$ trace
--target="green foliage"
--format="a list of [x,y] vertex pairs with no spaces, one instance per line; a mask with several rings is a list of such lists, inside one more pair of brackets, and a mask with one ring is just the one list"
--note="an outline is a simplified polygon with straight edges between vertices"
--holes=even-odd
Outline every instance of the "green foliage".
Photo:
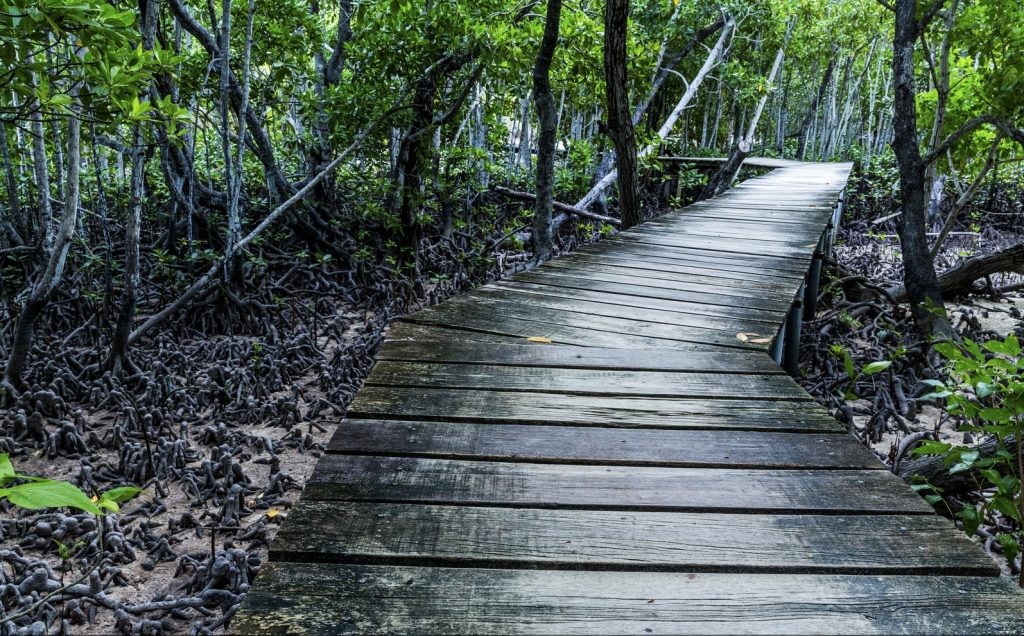
[[1019,340],[1012,334],[1001,340],[995,339],[979,344],[966,338],[962,344],[938,343],[934,347],[948,362],[949,381],[926,380],[933,390],[919,399],[943,399],[949,412],[964,419],[962,430],[994,436],[999,445],[992,455],[982,455],[977,449],[938,441],[926,441],[912,451],[919,455],[940,455],[951,474],[970,472],[978,476],[979,486],[986,484],[994,486],[994,493],[980,501],[977,507],[968,507],[958,514],[967,533],[973,534],[985,519],[997,511],[1017,528],[1014,532],[999,531],[998,540],[1010,562],[1020,553],[1020,530],[1024,524],[1024,498],[1021,491],[1020,476],[1024,462],[1019,441],[1024,433],[1024,358]]
[[[143,490],[136,487],[121,487],[112,489],[93,497],[69,482],[19,474],[15,471],[8,453],[0,453],[0,499],[6,499],[16,506],[31,510],[50,508],[73,508],[99,516],[112,512],[119,512],[120,504],[132,499]],[[23,482],[10,486],[11,482]]]
[[866,364],[858,372],[855,363],[848,349],[841,344],[837,343],[830,346],[829,351],[831,355],[841,361],[848,380],[847,390],[843,394],[843,400],[853,400],[857,398],[854,390],[857,382],[863,378],[872,376],[887,370],[891,365],[892,361],[876,361]]

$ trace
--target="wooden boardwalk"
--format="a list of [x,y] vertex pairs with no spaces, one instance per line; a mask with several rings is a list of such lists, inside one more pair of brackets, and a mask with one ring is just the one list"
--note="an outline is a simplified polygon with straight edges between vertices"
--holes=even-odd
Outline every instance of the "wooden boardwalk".
[[729,633],[1023,633],[1024,598],[984,553],[886,469],[774,362],[793,356],[780,342],[799,325],[799,301],[807,273],[817,271],[816,247],[828,247],[828,229],[850,166],[797,164],[746,181],[720,197],[677,211],[545,265],[414,314],[394,325],[371,373],[272,545],[271,553],[231,626],[237,633]]

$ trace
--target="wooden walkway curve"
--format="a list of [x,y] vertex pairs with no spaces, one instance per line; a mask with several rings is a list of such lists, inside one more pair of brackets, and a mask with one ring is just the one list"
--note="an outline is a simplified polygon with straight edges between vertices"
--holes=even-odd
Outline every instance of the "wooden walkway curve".
[[709,201],[689,206],[545,265],[409,316],[394,325],[371,373],[272,545],[272,551],[231,627],[237,633],[631,633],[1024,633],[1024,598],[985,554],[886,469],[771,359],[786,361],[785,333],[798,333],[800,291],[819,266],[815,248],[827,247],[831,223],[850,165],[789,163]]

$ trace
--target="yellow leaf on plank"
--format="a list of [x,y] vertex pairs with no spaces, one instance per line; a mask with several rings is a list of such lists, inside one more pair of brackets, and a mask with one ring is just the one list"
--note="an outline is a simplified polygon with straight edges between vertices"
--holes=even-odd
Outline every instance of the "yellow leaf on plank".
[[280,510],[273,508],[271,508],[267,510],[265,514],[266,514],[267,518],[272,519],[276,517],[280,514]]
[[531,336],[526,338],[530,342],[539,343],[543,343],[547,344],[552,343],[552,340],[549,338],[541,336]]

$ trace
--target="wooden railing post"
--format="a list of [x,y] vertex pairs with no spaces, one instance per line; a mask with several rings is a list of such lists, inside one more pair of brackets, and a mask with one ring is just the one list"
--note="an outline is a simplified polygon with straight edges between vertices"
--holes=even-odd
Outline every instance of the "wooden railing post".
[[797,376],[799,369],[800,338],[802,326],[804,285],[801,285],[801,289],[798,293],[788,313],[784,326],[782,361],[782,368],[792,376]]
[[817,300],[820,286],[820,280],[825,252],[828,241],[828,228],[822,234],[819,240],[812,258],[812,262],[806,278],[803,301],[804,307],[804,311],[803,316],[804,320],[812,320],[815,316]]
[[819,241],[814,253],[811,265],[806,278],[804,298],[804,307],[803,320],[811,320],[815,317],[818,294],[820,290],[820,280],[824,258],[831,254],[837,235],[839,223],[844,209],[845,193],[845,188],[840,194],[828,224]]

